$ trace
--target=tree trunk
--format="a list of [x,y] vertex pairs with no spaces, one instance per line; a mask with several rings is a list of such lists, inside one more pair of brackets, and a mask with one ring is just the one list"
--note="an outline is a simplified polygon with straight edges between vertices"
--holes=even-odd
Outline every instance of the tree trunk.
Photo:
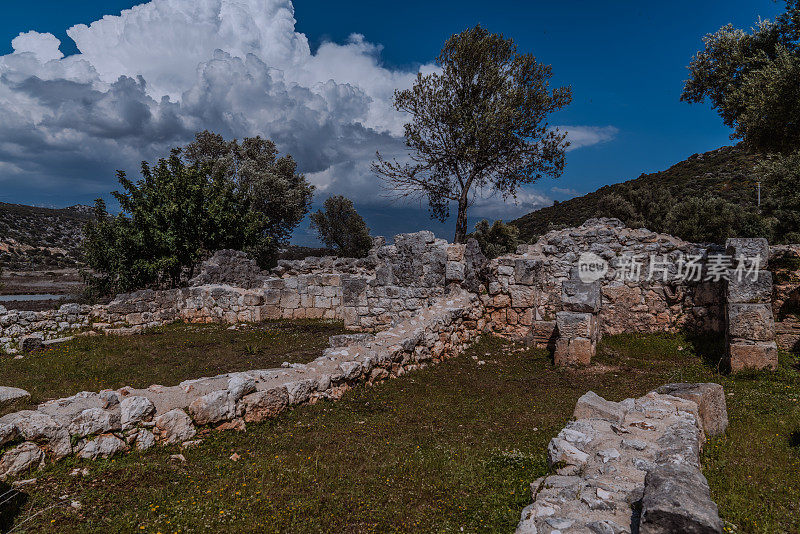
[[462,243],[465,241],[468,229],[467,224],[467,212],[468,204],[466,198],[459,199],[459,202],[456,223],[456,229],[454,243]]

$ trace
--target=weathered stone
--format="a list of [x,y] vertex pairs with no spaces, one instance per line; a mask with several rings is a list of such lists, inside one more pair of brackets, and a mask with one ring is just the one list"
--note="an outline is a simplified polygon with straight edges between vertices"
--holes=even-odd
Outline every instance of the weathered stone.
[[93,460],[99,458],[109,458],[114,456],[119,453],[124,452],[128,448],[125,442],[112,434],[105,434],[98,436],[92,440],[86,442],[78,452],[77,455],[82,458]]
[[562,284],[561,298],[564,309],[570,311],[596,313],[600,308],[601,295],[599,282],[585,283],[579,280],[565,280]]
[[145,429],[140,429],[137,435],[136,442],[136,448],[141,451],[147,450],[151,448],[155,445],[155,437],[153,433]]
[[44,459],[44,453],[35,443],[29,442],[25,442],[6,452],[0,458],[0,480],[5,480],[9,477],[16,476],[30,469],[39,467],[42,463]]
[[228,392],[233,402],[238,402],[242,397],[255,391],[256,389],[256,383],[254,379],[247,376],[235,375],[229,379],[228,386]]
[[73,419],[69,427],[70,435],[80,438],[95,434],[100,434],[122,429],[119,415],[99,408],[91,408],[83,411]]
[[15,425],[21,435],[25,440],[40,443],[51,451],[54,457],[58,459],[71,454],[72,450],[69,432],[53,418],[48,415],[38,411],[24,410],[3,416],[0,420],[0,425],[10,423]]
[[287,389],[283,387],[266,390],[261,390],[246,396],[241,400],[244,407],[244,420],[248,423],[253,422],[257,423],[267,419],[275,417],[285,410],[289,403],[289,397]]
[[707,481],[698,468],[693,466],[669,464],[656,467],[646,474],[640,529],[641,534],[669,534],[676,533],[717,534],[723,532],[723,524],[719,517],[717,507],[711,499]]
[[28,403],[31,397],[30,393],[22,389],[17,388],[0,386],[0,415],[11,412]]
[[155,426],[160,432],[159,439],[166,444],[176,444],[181,443],[190,439],[196,434],[196,430],[193,425],[190,417],[182,409],[173,409],[155,418]]
[[727,299],[728,303],[763,303],[768,304],[771,302],[773,285],[772,273],[769,271],[759,271],[753,280],[749,275],[742,278],[733,277],[728,281],[727,288]]
[[585,366],[590,364],[596,350],[596,346],[594,342],[587,338],[560,338],[556,342],[554,357],[554,363],[558,366]]
[[543,266],[543,261],[536,259],[516,259],[514,265],[514,279],[518,285],[534,285],[539,278]]
[[771,304],[754,304],[728,303],[728,333],[730,337],[737,338],[741,338],[754,341],[773,341],[775,337],[775,327]]
[[591,339],[595,338],[595,316],[590,313],[564,311],[557,313],[556,319],[559,337],[571,338],[580,337]]
[[758,261],[758,268],[762,270],[767,270],[770,252],[768,240],[765,238],[730,238],[726,240],[726,254],[731,256],[735,265],[739,257],[743,257],[747,262],[754,261]]
[[130,396],[125,398],[120,402],[121,422],[123,431],[131,428],[141,421],[149,421],[155,413],[155,407],[151,401],[145,397],[139,396]]
[[314,380],[310,379],[301,380],[295,381],[285,384],[286,389],[288,393],[289,404],[294,405],[303,403],[309,400],[314,387],[316,383]]
[[20,348],[24,353],[28,353],[40,350],[44,347],[44,338],[40,335],[29,335],[21,338],[20,343]]
[[579,467],[585,465],[589,459],[589,455],[565,440],[557,438],[553,438],[548,445],[548,462],[551,467],[562,465]]
[[233,418],[235,414],[235,404],[233,399],[227,390],[220,390],[202,396],[191,403],[188,408],[189,413],[195,424],[201,426],[227,420]]
[[732,372],[737,372],[749,369],[768,369],[773,370],[777,369],[778,363],[778,354],[776,342],[752,342],[744,340],[736,340],[730,344],[729,348],[730,356],[730,364]]
[[658,393],[671,395],[695,402],[697,405],[702,426],[707,436],[714,436],[722,433],[728,428],[728,417],[725,396],[723,388],[720,384],[712,383],[677,383],[665,385],[657,389]]
[[619,403],[608,401],[591,391],[589,391],[578,399],[573,415],[577,419],[602,419],[617,424],[621,423],[625,416],[625,411]]

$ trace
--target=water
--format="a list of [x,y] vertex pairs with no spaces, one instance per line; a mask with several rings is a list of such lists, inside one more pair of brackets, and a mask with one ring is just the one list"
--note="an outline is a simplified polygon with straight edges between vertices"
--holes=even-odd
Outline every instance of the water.
[[52,300],[56,300],[69,297],[69,295],[38,294],[32,294],[28,295],[0,295],[0,302],[17,301],[35,301]]

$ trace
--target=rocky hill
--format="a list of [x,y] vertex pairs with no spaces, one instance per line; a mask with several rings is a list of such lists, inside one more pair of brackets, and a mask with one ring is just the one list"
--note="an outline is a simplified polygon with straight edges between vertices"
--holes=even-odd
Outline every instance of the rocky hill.
[[83,227],[92,217],[91,207],[80,205],[62,209],[52,209],[0,202],[0,266],[9,270],[37,270],[76,267],[81,264],[81,245]]
[[554,229],[576,226],[593,217],[617,217],[630,227],[645,227],[654,231],[673,234],[691,241],[720,241],[729,235],[759,233],[756,211],[756,186],[751,172],[759,157],[749,153],[737,144],[701,154],[696,154],[664,171],[642,175],[626,182],[605,186],[594,192],[532,212],[512,222],[520,231],[520,237],[527,241]]

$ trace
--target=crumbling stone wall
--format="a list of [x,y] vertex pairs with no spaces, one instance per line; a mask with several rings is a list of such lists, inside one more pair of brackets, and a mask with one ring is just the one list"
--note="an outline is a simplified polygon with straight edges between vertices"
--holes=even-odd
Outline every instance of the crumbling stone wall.
[[711,496],[708,484],[700,469],[700,452],[706,437],[724,432],[728,424],[724,392],[719,384],[669,384],[640,398],[611,403],[590,391],[577,401],[573,420],[548,445],[548,461],[554,472],[531,483],[533,503],[523,510],[516,534],[591,532],[596,533],[639,532],[643,533],[686,532],[723,533],[723,525]]
[[[599,323],[603,336],[627,332],[665,332],[688,328],[704,331],[724,332],[724,285],[722,281],[691,283],[673,282],[679,257],[701,256],[706,259],[710,253],[724,253],[723,248],[687,243],[677,238],[643,229],[628,229],[618,219],[590,219],[578,228],[552,231],[541,237],[534,245],[521,245],[516,254],[501,257],[489,263],[490,280],[484,304],[496,330],[515,339],[528,339],[541,346],[554,343],[557,312],[566,311],[561,294],[563,282],[577,277],[575,270],[582,253],[590,253],[608,262],[608,271],[600,278],[602,303],[599,313]],[[630,280],[628,276],[619,276],[624,260],[633,257],[640,259],[640,280]],[[673,266],[666,283],[654,265],[655,279],[648,280],[651,255]],[[704,259],[699,263],[704,270],[706,263]]]
[[248,371],[186,381],[176,386],[153,385],[145,389],[124,388],[97,392],[87,392],[41,404],[34,410],[15,411],[0,417],[0,481],[72,455],[87,459],[109,458],[135,448],[143,451],[157,444],[195,446],[198,429],[211,427],[220,430],[244,430],[246,425],[275,417],[291,406],[313,403],[321,399],[337,399],[349,389],[360,383],[372,383],[400,376],[457,355],[479,334],[480,316],[474,295],[459,290],[418,311],[415,316],[375,335],[337,336],[319,358],[307,364],[285,364],[282,368]]
[[773,288],[772,307],[775,320],[776,338],[778,346],[781,350],[800,352],[800,245],[783,245],[781,246],[772,246],[770,252],[770,269],[773,273]]

